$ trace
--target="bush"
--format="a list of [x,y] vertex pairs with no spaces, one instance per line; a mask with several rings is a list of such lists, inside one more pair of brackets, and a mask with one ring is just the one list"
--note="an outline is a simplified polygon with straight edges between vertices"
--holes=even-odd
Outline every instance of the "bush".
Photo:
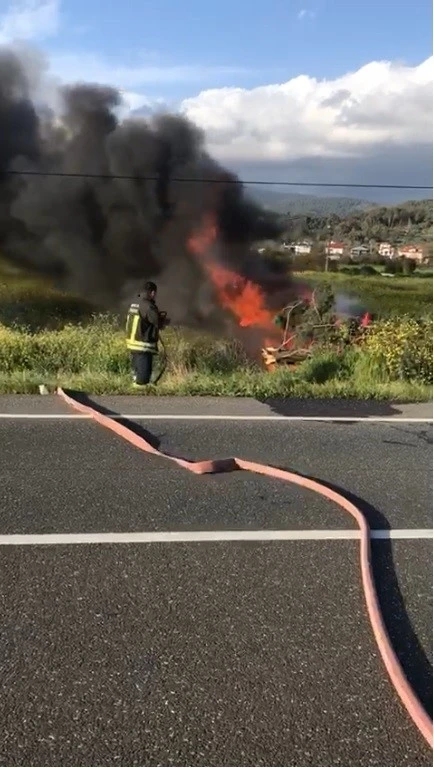
[[376,269],[371,265],[365,264],[360,267],[360,271],[358,272],[362,275],[369,276],[375,275],[374,276],[378,274]]
[[356,266],[345,266],[340,269],[340,272],[345,274],[352,275],[359,275],[360,273],[360,268]]
[[342,267],[339,271],[345,274],[367,276],[377,276],[378,274],[377,270],[370,264],[364,264],[359,266],[351,265]]
[[325,266],[325,253],[323,249],[320,249],[314,246],[309,254],[305,254],[295,255],[293,263],[294,269],[298,271],[323,271]]
[[401,263],[395,260],[390,260],[385,268],[385,271],[389,274],[402,274],[402,267]]
[[414,273],[416,269],[416,264],[414,260],[404,258],[402,262],[402,271],[404,275],[410,275]]
[[331,350],[324,349],[317,352],[299,366],[297,373],[305,382],[322,384],[331,380],[346,380],[351,376],[354,363],[354,356],[351,350],[348,352],[338,352]]
[[[63,371],[78,373],[93,371],[112,375],[129,373],[130,366],[130,356],[126,348],[124,334],[119,329],[117,319],[106,315],[98,315],[87,325],[67,325],[61,329],[30,333],[27,329],[0,327],[0,370],[8,372],[16,370],[30,370],[56,374]],[[170,328],[164,335],[168,353],[170,369],[177,374],[192,370],[223,374],[247,368],[251,365],[241,344],[234,339],[217,339],[193,333],[184,333]]]
[[63,329],[31,333],[24,329],[0,327],[0,369],[5,371],[22,370],[31,370],[55,373],[62,371],[77,373],[88,370],[105,371],[111,373],[121,373],[129,370],[129,361],[123,335],[118,333],[116,326],[108,317],[94,317],[94,322],[86,326],[75,325],[66,325]]
[[416,264],[414,260],[405,258],[400,258],[402,259],[389,260],[385,269],[389,274],[392,274],[408,276],[412,275],[416,269]]
[[206,371],[215,374],[224,374],[231,373],[237,370],[249,368],[251,364],[241,343],[233,339],[218,339],[194,333],[187,334],[172,328],[169,332],[165,333],[170,368],[173,372],[178,373],[195,370],[201,372]]
[[406,317],[398,319],[391,319],[373,324],[366,334],[363,345],[379,368],[384,368],[390,380],[417,380],[430,385],[433,379],[433,318],[417,319],[410,317]]

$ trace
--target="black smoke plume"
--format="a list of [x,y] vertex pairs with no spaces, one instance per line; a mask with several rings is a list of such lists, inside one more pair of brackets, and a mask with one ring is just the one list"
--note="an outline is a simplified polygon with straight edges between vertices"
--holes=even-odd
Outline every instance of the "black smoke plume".
[[0,48],[0,252],[9,260],[47,276],[60,288],[77,294],[104,308],[118,308],[144,279],[154,278],[159,284],[162,301],[176,323],[210,324],[218,308],[205,271],[187,248],[188,237],[201,225],[204,215],[213,212],[218,223],[220,257],[225,266],[260,283],[270,297],[289,290],[289,279],[273,273],[250,248],[252,241],[277,236],[279,229],[274,219],[245,197],[241,183],[206,154],[202,132],[179,115],[159,115],[149,121],[134,119],[121,121],[115,116],[122,99],[117,89],[98,85],[79,85],[62,88],[63,111],[59,118],[35,105],[28,74],[20,57],[12,50]]

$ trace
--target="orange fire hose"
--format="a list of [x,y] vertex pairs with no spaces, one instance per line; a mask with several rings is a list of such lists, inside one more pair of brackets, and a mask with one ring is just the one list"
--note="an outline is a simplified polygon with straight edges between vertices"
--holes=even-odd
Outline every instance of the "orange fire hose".
[[338,505],[353,517],[360,529],[360,559],[362,583],[369,617],[376,642],[381,656],[392,683],[405,708],[429,746],[433,748],[433,724],[409,683],[394,651],[385,626],[380,608],[371,565],[370,527],[363,513],[353,504],[343,496],[318,482],[289,471],[277,469],[270,466],[233,458],[192,462],[161,452],[145,440],[120,423],[90,407],[79,402],[59,388],[56,393],[72,408],[91,417],[102,426],[109,429],[140,450],[172,461],[183,468],[198,475],[231,471],[239,469],[252,472],[294,484],[317,493]]

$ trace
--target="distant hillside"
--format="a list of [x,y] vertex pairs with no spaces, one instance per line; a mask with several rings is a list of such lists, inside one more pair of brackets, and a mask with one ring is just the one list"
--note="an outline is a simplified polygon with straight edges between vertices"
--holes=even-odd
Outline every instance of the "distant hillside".
[[330,237],[336,240],[342,240],[354,243],[367,243],[371,240],[376,241],[389,241],[394,244],[425,242],[431,241],[433,236],[433,200],[410,201],[391,206],[376,206],[364,211],[354,211],[345,216],[333,215],[307,216],[294,220],[292,210],[289,216],[283,215],[281,219],[290,237],[298,237],[305,236],[321,240]]
[[322,197],[313,195],[271,190],[266,187],[256,187],[246,185],[248,194],[257,202],[267,209],[284,215],[289,212],[292,216],[303,215],[323,216],[336,215],[343,217],[352,212],[367,210],[373,207],[375,203],[348,197]]

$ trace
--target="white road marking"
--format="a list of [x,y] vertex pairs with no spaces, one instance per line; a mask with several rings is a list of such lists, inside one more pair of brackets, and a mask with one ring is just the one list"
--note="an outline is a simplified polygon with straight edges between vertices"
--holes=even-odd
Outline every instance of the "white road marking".
[[[85,544],[110,544],[167,543],[248,541],[308,541],[331,540],[360,540],[360,532],[356,530],[341,529],[335,530],[321,530],[272,530],[198,531],[174,531],[110,533],[65,533],[43,534],[14,534],[0,535],[0,546],[23,546]],[[372,539],[380,540],[399,539],[433,539],[433,529],[393,529],[391,530],[372,530]]]
[[56,414],[58,413],[50,414],[24,414],[20,413],[16,414],[10,413],[0,413],[0,418],[3,419],[59,419],[63,420],[64,419],[90,419],[91,416],[83,414]]
[[[223,415],[203,414],[199,415],[169,414],[137,414],[128,413],[124,414],[108,414],[111,419],[118,420],[122,419],[154,421],[202,421],[267,422],[301,422],[306,421],[319,422],[358,422],[381,423],[427,423],[432,424],[434,418],[400,417],[365,417],[347,416],[343,417],[325,416],[298,416],[270,415]],[[90,415],[61,413],[45,414],[21,413],[0,413],[0,419],[71,420],[88,420],[92,418]]]

